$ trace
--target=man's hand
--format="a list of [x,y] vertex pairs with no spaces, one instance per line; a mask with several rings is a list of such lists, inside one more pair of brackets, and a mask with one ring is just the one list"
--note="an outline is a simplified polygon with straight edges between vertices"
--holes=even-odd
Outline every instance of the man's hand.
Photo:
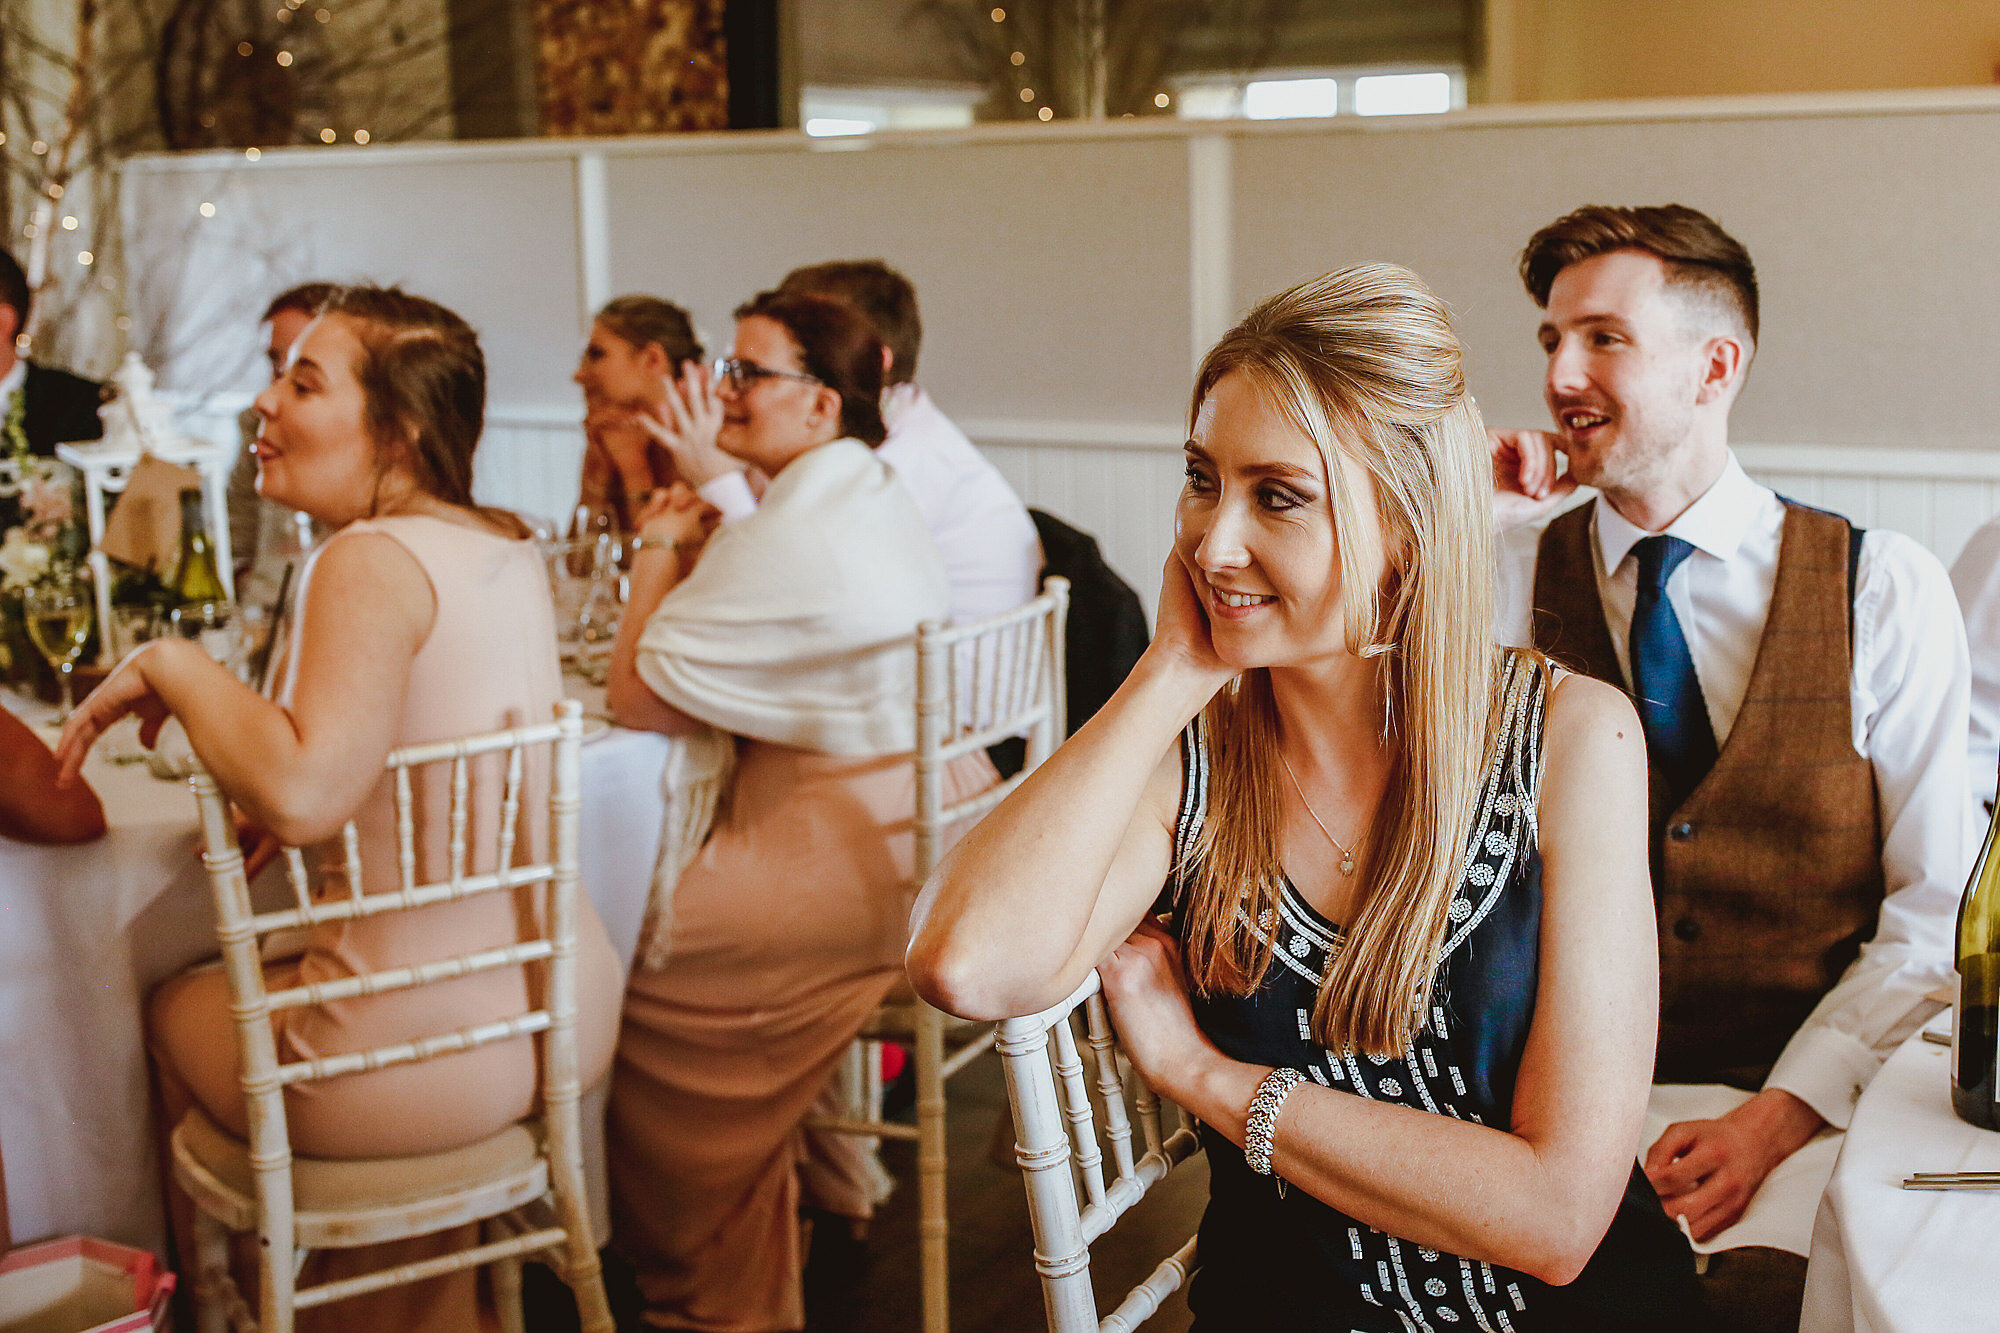
[[1488,441],[1494,481],[1494,518],[1500,528],[1510,528],[1539,519],[1551,512],[1576,489],[1577,482],[1565,473],[1558,475],[1556,437],[1551,432],[1528,430],[1488,430]]
[[1826,1123],[1812,1108],[1791,1093],[1768,1087],[1722,1118],[1671,1124],[1645,1156],[1643,1167],[1669,1217],[1684,1217],[1694,1238],[1704,1242],[1737,1221],[1771,1170],[1806,1143]]

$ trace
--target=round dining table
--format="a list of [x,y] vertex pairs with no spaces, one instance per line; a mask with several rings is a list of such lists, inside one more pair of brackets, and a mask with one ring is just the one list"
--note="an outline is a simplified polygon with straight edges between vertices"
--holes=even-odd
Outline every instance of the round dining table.
[[[85,775],[103,803],[109,830],[93,843],[43,847],[0,838],[0,1156],[5,1160],[8,1219],[15,1244],[74,1234],[92,1235],[164,1253],[164,1219],[143,1035],[142,1005],[153,985],[218,951],[208,882],[200,863],[195,800],[186,781],[152,776],[129,718],[105,737],[86,762]],[[675,744],[662,736],[607,727],[583,748],[582,871],[587,890],[621,958],[632,959],[648,899],[662,816],[662,782]],[[586,1119],[587,1166],[601,1228],[603,1216],[601,1125]],[[53,737],[49,708],[0,691],[0,704]]]
[[[1905,1190],[1901,1183],[1915,1172],[2000,1171],[2000,1134],[1971,1126],[1953,1114],[1949,1088],[1950,1051],[1918,1031],[1899,1047],[1862,1092],[1815,1220],[1800,1333],[1909,1333],[2000,1328],[2000,1302],[1987,1282],[2000,1258],[2000,1196],[1991,1191]],[[1949,1033],[1948,1010],[1928,1024],[1928,1031]]]

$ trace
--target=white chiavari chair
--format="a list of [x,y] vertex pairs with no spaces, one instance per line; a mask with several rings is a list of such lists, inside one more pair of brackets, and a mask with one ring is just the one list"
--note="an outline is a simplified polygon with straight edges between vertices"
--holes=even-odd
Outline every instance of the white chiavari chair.
[[[949,838],[991,810],[1058,746],[1066,735],[1064,638],[1069,586],[1064,578],[1049,578],[1040,596],[1010,611],[965,625],[923,624],[917,633],[917,707],[915,880],[924,883],[949,845]],[[817,1130],[917,1141],[924,1333],[945,1333],[949,1326],[945,1081],[994,1044],[993,1026],[963,1023],[919,1001],[905,983],[877,1012],[849,1053],[848,1087],[860,1089],[844,1118],[816,1118],[808,1123]],[[952,762],[1019,735],[1026,738],[1025,762],[1018,773],[975,795],[952,803],[945,800],[945,777]],[[886,1120],[881,1109],[880,1044],[893,1038],[914,1045],[915,1126]]]
[[[1164,1129],[1161,1103],[1140,1078],[1130,1077],[1130,1088],[1095,971],[1065,1001],[1038,1014],[1006,1020],[999,1025],[998,1045],[1017,1133],[1017,1158],[1024,1173],[1035,1253],[1051,1333],[1127,1333],[1156,1312],[1165,1298],[1184,1284],[1195,1267],[1195,1240],[1191,1237],[1101,1320],[1090,1275],[1090,1246],[1200,1145],[1186,1114],[1175,1108],[1178,1125],[1169,1132]],[[1136,1156],[1133,1138],[1135,1123],[1142,1139]]]
[[[356,826],[345,826],[349,894],[314,902],[301,852],[283,852],[293,903],[282,910],[255,912],[225,799],[207,773],[194,774],[248,1108],[248,1140],[236,1139],[196,1108],[172,1132],[173,1170],[197,1208],[196,1302],[201,1333],[233,1328],[291,1333],[295,1311],[476,1266],[493,1265],[503,1329],[521,1333],[520,1262],[527,1256],[548,1260],[575,1292],[586,1333],[613,1333],[584,1197],[578,1115],[579,1073],[575,1046],[581,706],[565,700],[552,723],[402,748],[391,754],[401,884],[364,893]],[[307,1159],[291,1152],[284,1096],[286,1087],[449,1054],[526,1036],[536,1038],[541,1085],[538,1110],[529,1118],[469,1147],[424,1156],[369,1160]],[[372,918],[493,893],[539,895],[540,911],[523,911],[523,938],[517,943],[324,982],[268,991],[259,948],[267,937],[333,922]],[[534,1009],[385,1046],[281,1064],[270,1018],[278,1012],[525,966]],[[413,1263],[301,1288],[295,1282],[309,1252],[405,1239],[481,1222],[478,1245]],[[411,772],[426,765],[449,765],[449,873],[443,881],[418,884]],[[504,770],[494,871],[467,871],[474,761]],[[255,1313],[229,1271],[229,1235],[249,1231],[259,1238]],[[549,820],[548,860],[511,865],[521,819]],[[548,804],[522,809],[527,758],[538,749],[549,752]]]

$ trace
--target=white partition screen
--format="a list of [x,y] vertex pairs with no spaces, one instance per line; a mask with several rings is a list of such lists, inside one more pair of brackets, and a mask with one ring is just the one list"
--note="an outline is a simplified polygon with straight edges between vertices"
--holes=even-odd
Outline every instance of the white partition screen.
[[1757,258],[1764,292],[1764,338],[1734,426],[1794,487],[1875,509],[1875,489],[1898,478],[1928,487],[1921,502],[1882,489],[1881,513],[1855,517],[1905,523],[1946,556],[1989,508],[1990,470],[1955,456],[1986,447],[2000,416],[2000,98],[1988,90],[1850,100],[1479,110],[1403,121],[1183,125],[1163,119],[814,141],[786,134],[269,152],[140,160],[127,169],[134,335],[183,391],[254,382],[250,321],[276,287],[311,276],[403,282],[460,309],[482,331],[492,368],[489,438],[479,472],[482,495],[517,508],[564,514],[572,497],[580,410],[569,376],[592,301],[651,290],[688,305],[715,350],[727,344],[730,309],[793,266],[833,257],[881,257],[910,273],[919,288],[926,325],[919,377],[988,450],[1029,500],[1095,532],[1116,564],[1151,600],[1171,524],[1191,352],[1259,297],[1340,263],[1387,259],[1419,270],[1460,313],[1472,383],[1490,420],[1524,426],[1544,421],[1536,316],[1513,271],[1520,245],[1535,228],[1582,202],[1683,202],[1705,209],[1738,235]]

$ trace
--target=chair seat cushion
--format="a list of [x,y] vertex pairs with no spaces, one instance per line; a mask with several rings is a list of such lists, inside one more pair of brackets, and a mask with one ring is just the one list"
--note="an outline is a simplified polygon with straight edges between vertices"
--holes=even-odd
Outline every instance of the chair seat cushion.
[[[477,1143],[438,1153],[410,1157],[342,1160],[294,1157],[292,1168],[294,1207],[298,1213],[368,1211],[394,1208],[437,1197],[496,1185],[538,1171],[540,1139],[527,1124],[515,1124]],[[184,1117],[174,1135],[175,1155],[186,1157],[247,1204],[256,1198],[248,1145],[219,1126],[198,1106]]]

